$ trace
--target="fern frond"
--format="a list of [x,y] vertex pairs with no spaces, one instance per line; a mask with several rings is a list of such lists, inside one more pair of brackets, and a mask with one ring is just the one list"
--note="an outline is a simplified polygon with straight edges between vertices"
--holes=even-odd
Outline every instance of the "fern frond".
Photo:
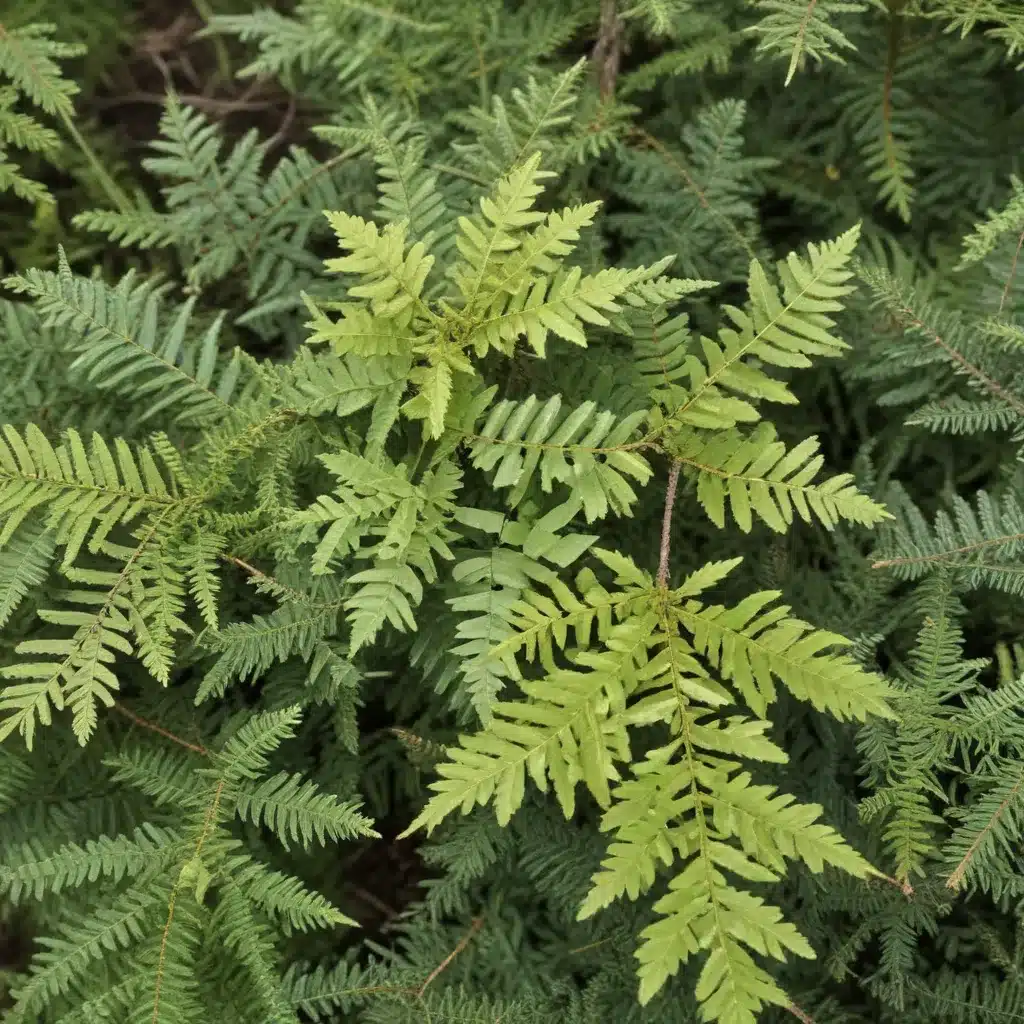
[[841,51],[855,48],[844,33],[831,20],[837,16],[860,13],[867,9],[867,5],[857,0],[753,0],[753,5],[760,11],[766,12],[759,22],[747,30],[761,37],[757,48],[759,53],[786,52],[790,57],[785,82],[788,87],[798,68],[803,67],[808,57],[820,63],[826,58],[844,64]]
[[628,680],[637,678],[633,658],[645,656],[645,641],[657,623],[649,620],[633,620],[611,628],[608,652],[597,659],[578,654],[576,661],[592,671],[556,670],[547,681],[519,683],[530,702],[496,702],[492,707],[492,718],[484,732],[460,737],[460,746],[448,750],[450,760],[437,766],[441,779],[431,784],[435,796],[404,834],[425,826],[429,831],[457,807],[467,814],[474,805],[494,801],[498,823],[505,824],[522,803],[526,773],[543,792],[550,780],[566,818],[573,812],[575,784],[582,779],[602,806],[609,802],[608,781],[618,776],[612,762],[626,758],[627,742],[623,725],[607,718],[608,706],[622,705]]
[[297,656],[306,661],[311,660],[316,644],[335,632],[342,604],[340,600],[309,604],[285,603],[268,615],[256,615],[251,621],[230,623],[217,633],[205,633],[202,638],[202,645],[219,656],[202,680],[195,698],[196,705],[223,694],[234,680],[257,680],[268,671],[273,664]]
[[268,868],[246,856],[231,857],[225,867],[226,871],[244,893],[247,899],[267,913],[271,919],[281,923],[289,930],[307,931],[336,927],[340,925],[357,926],[356,922],[339,911],[323,896],[306,888],[297,878]]
[[77,982],[110,950],[122,950],[143,942],[161,919],[166,908],[168,893],[158,884],[143,891],[133,888],[115,897],[107,907],[103,907],[62,927],[58,936],[50,939],[45,950],[36,954],[27,976],[13,993],[16,1000],[14,1012],[29,1021],[48,1002],[66,993]]
[[[368,300],[373,316],[397,321],[406,325],[415,312],[429,319],[434,316],[419,297],[435,260],[421,241],[407,248],[406,226],[403,222],[388,224],[382,230],[374,223],[343,212],[328,212],[326,216],[341,248],[348,251],[350,255],[325,261],[326,269],[333,272],[359,274],[365,282],[348,289],[351,295]],[[382,350],[381,355],[392,354]]]
[[81,845],[68,843],[53,851],[38,850],[35,844],[27,844],[9,856],[0,871],[0,887],[7,898],[17,903],[27,895],[40,901],[45,893],[59,894],[66,889],[93,883],[99,878],[109,878],[114,882],[137,876],[148,868],[153,868],[180,843],[182,836],[176,831],[159,827],[147,822],[135,829],[132,836],[101,837]]
[[400,632],[413,631],[417,628],[413,608],[423,600],[423,586],[415,572],[407,564],[379,562],[374,568],[361,571],[348,578],[350,583],[359,585],[358,589],[346,602],[351,633],[349,650],[351,656],[373,640],[386,623]]
[[541,403],[534,395],[522,402],[503,401],[496,404],[479,432],[470,440],[473,465],[486,473],[496,468],[493,486],[513,488],[507,503],[514,508],[524,499],[539,469],[541,489],[548,494],[556,481],[570,488],[572,500],[581,504],[589,523],[610,513],[629,515],[637,497],[627,478],[644,485],[652,474],[647,460],[630,443],[645,414],[639,413],[617,420],[611,412],[598,412],[595,403],[587,402],[563,414],[561,395]]
[[1001,210],[988,210],[985,219],[976,223],[972,232],[964,238],[962,253],[957,269],[962,269],[986,259],[995,249],[1005,235],[1019,235],[1024,228],[1024,183],[1015,175],[1010,178],[1011,195]]
[[779,592],[767,591],[751,594],[732,608],[689,600],[675,611],[680,625],[691,635],[694,647],[733,684],[756,715],[762,716],[776,695],[774,679],[779,679],[796,697],[839,718],[863,719],[869,714],[884,718],[893,716],[886,703],[889,688],[877,674],[867,671],[848,655],[825,653],[826,648],[849,645],[849,641],[834,633],[814,629],[804,621],[789,617],[787,605],[773,605]]
[[976,509],[958,495],[953,495],[951,510],[938,512],[933,523],[928,524],[918,509],[906,499],[901,500],[897,526],[891,530],[875,552],[874,568],[886,568],[900,579],[915,580],[938,570],[954,570],[961,585],[971,588],[989,587],[1014,596],[1024,593],[1024,567],[1019,560],[1024,548],[1024,512],[1013,493],[1008,491],[999,500],[980,490],[975,498]]
[[7,285],[33,298],[45,326],[71,333],[69,348],[79,352],[70,369],[81,373],[95,387],[116,392],[144,406],[140,422],[171,409],[177,422],[193,424],[226,416],[244,387],[238,354],[226,362],[220,358],[219,338],[223,317],[219,315],[195,343],[186,340],[193,327],[194,296],[171,314],[165,313],[159,292],[129,274],[113,289],[99,279],[74,276],[61,248],[57,272],[30,270],[22,277],[8,279]]
[[0,627],[4,626],[22,601],[32,588],[40,585],[46,577],[57,545],[54,532],[38,522],[23,522],[15,531],[7,543],[0,548]]
[[510,90],[510,103],[497,95],[491,98],[490,109],[474,108],[459,118],[461,124],[477,137],[473,143],[461,143],[456,146],[463,160],[481,181],[490,183],[506,175],[539,149],[547,165],[554,167],[564,163],[569,146],[566,135],[579,99],[579,87],[586,65],[584,59],[559,74],[542,81],[531,74],[524,87]]
[[[909,657],[895,667],[892,703],[898,720],[868,724],[860,742],[875,790],[860,806],[861,819],[883,825],[882,834],[895,863],[895,877],[904,883],[915,875],[926,876],[929,860],[935,856],[945,823],[935,808],[948,802],[939,774],[952,769],[952,755],[958,739],[966,747],[969,725],[960,723],[960,712],[953,700],[956,694],[971,692],[985,661],[963,659],[963,637],[956,620],[965,611],[953,596],[948,573],[940,572],[922,586],[919,597],[925,619]],[[980,728],[976,738],[984,739]]]
[[53,157],[60,144],[57,134],[30,115],[13,109],[21,95],[45,113],[67,123],[73,116],[73,98],[79,91],[77,84],[63,75],[57,60],[79,56],[86,51],[83,45],[54,40],[56,25],[35,23],[16,27],[0,24],[0,72],[13,84],[0,87],[0,191],[11,190],[19,197],[35,203],[53,202],[52,197],[44,186],[25,176],[15,164],[4,159],[7,145]]
[[111,707],[120,684],[110,665],[115,661],[115,651],[130,656],[134,650],[127,636],[131,628],[131,606],[125,591],[125,578],[120,574],[91,570],[84,581],[101,589],[71,591],[64,595],[65,607],[55,610],[39,610],[41,620],[57,625],[76,627],[72,637],[24,640],[17,645],[15,653],[34,658],[0,668],[0,678],[25,681],[6,684],[0,691],[0,711],[7,715],[0,724],[0,740],[18,730],[31,750],[37,722],[49,726],[53,709],[60,710],[67,706],[72,710],[74,733],[83,746],[97,725],[97,701]]
[[777,266],[783,286],[781,297],[756,259],[750,265],[748,288],[751,306],[749,313],[732,306],[723,307],[734,326],[721,328],[717,341],[702,337],[703,361],[693,354],[688,358],[689,389],[671,390],[672,400],[664,415],[670,420],[703,429],[728,429],[743,421],[755,421],[760,417],[751,399],[793,404],[796,400],[786,385],[743,361],[747,356],[769,365],[785,367],[809,367],[813,355],[836,356],[849,346],[829,332],[835,323],[827,314],[843,309],[838,299],[854,289],[846,283],[852,275],[848,267],[860,231],[856,226],[830,242],[809,245],[807,261],[792,253]]
[[682,294],[706,286],[707,282],[676,282],[658,278],[671,261],[663,260],[658,265],[630,270],[610,269],[584,276],[579,267],[560,270],[551,278],[534,280],[528,276],[514,294],[488,293],[487,307],[471,319],[467,339],[481,356],[491,347],[510,354],[517,339],[524,337],[539,356],[544,357],[548,333],[586,348],[585,324],[608,326],[612,316],[621,312],[625,303],[663,304],[676,299]]
[[47,509],[46,527],[54,532],[57,544],[64,547],[62,569],[67,570],[86,542],[91,552],[105,551],[116,556],[124,550],[110,547],[108,537],[116,525],[133,521],[146,512],[172,513],[185,507],[185,499],[178,496],[173,464],[161,455],[166,470],[162,473],[149,447],[139,447],[134,455],[125,440],[115,438],[113,449],[96,433],[88,451],[76,430],[67,429],[64,442],[55,448],[36,425],[28,424],[22,436],[13,426],[3,425],[0,438],[0,515],[7,515],[0,536],[1,548],[35,508]]
[[349,839],[361,836],[376,836],[370,819],[358,813],[358,803],[340,801],[331,794],[320,792],[314,784],[295,774],[279,773],[254,785],[241,785],[235,797],[237,814],[244,821],[251,821],[256,825],[265,824],[278,838],[287,850],[290,840],[301,843],[307,849],[314,837],[323,846],[330,840]]
[[845,520],[871,526],[892,517],[884,507],[859,491],[849,473],[837,475],[823,483],[814,483],[814,479],[825,460],[818,452],[818,437],[807,438],[787,452],[784,444],[776,439],[775,429],[770,423],[762,422],[747,437],[736,431],[718,431],[709,437],[693,434],[675,439],[673,454],[697,480],[697,497],[711,520],[721,529],[725,523],[725,503],[728,498],[734,520],[741,530],[749,532],[755,515],[777,532],[784,533],[793,522],[794,509],[806,523],[816,518],[828,529]]

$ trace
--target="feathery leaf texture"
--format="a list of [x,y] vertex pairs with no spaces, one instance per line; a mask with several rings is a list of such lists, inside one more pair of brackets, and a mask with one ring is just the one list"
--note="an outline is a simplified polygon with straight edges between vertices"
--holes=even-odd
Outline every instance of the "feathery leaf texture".
[[840,15],[859,13],[867,9],[867,4],[854,0],[752,0],[756,9],[766,12],[759,22],[747,30],[761,37],[757,51],[766,53],[779,52],[790,54],[785,83],[788,87],[795,73],[810,58],[820,62],[825,58],[842,63],[844,59],[840,51],[854,49],[853,44],[832,19]]
[[[512,606],[508,622],[515,631],[497,646],[530,660],[539,655],[547,674],[541,680],[518,678],[524,700],[495,702],[484,728],[449,749],[427,806],[407,830],[432,829],[453,812],[492,802],[499,824],[505,824],[523,803],[527,775],[543,792],[550,783],[566,819],[575,811],[575,787],[581,781],[606,811],[603,828],[619,830],[580,914],[586,917],[625,893],[635,898],[652,884],[658,860],[674,869],[670,890],[653,908],[665,917],[640,934],[640,1002],[647,1002],[693,953],[708,949],[697,995],[709,1020],[748,1020],[765,1003],[787,1004],[787,997],[743,947],[781,959],[784,949],[811,957],[809,944],[774,908],[729,882],[725,870],[751,882],[776,880],[784,857],[798,857],[818,872],[826,862],[862,878],[874,870],[831,829],[814,823],[822,808],[800,805],[736,771],[730,757],[783,762],[787,754],[764,736],[766,706],[774,701],[776,677],[797,696],[840,717],[890,716],[884,681],[843,656],[822,652],[846,640],[788,617],[786,606],[769,607],[777,594],[754,594],[732,609],[701,604],[696,596],[736,567],[736,561],[706,566],[668,593],[621,553],[592,549],[623,589],[608,591],[588,569],[577,575],[578,596],[556,580],[551,597],[534,591]],[[675,738],[632,766],[636,781],[621,782],[617,763],[629,760],[629,726],[667,723]],[[734,716],[725,722],[715,712],[741,699],[758,717]],[[676,867],[676,852],[690,862]],[[576,648],[566,647],[574,632]]]
[[[694,496],[715,524],[786,531],[795,521],[876,525],[888,514],[844,473],[819,481],[824,460],[813,437],[786,448],[760,403],[795,403],[787,374],[847,348],[833,330],[850,285],[858,227],[768,268],[755,258],[754,203],[770,161],[741,159],[742,103],[712,107],[683,138],[705,175],[727,167],[721,190],[697,186],[725,217],[680,258],[687,267],[727,234],[723,280],[747,279],[745,305],[720,305],[721,326],[700,337],[689,323],[714,324],[713,280],[669,276],[670,254],[605,265],[598,204],[584,194],[558,203],[555,171],[589,151],[614,157],[631,114],[621,102],[575,112],[583,64],[445,123],[474,129],[476,139],[437,161],[438,132],[365,93],[360,118],[322,131],[344,151],[322,163],[295,149],[265,173],[271,145],[250,132],[228,149],[211,121],[172,98],[150,171],[165,182],[164,208],[87,214],[79,224],[142,247],[175,246],[190,287],[185,298],[131,273],[114,284],[73,274],[62,252],[55,272],[30,271],[12,280],[83,393],[129,413],[117,436],[58,425],[0,427],[0,627],[37,619],[0,671],[0,740],[18,732],[33,751],[0,776],[18,815],[0,883],[11,902],[40,901],[40,950],[15,982],[13,1017],[196,1024],[213,992],[226,1020],[292,1021],[342,1012],[488,1014],[499,1002],[468,1000],[435,979],[466,894],[506,858],[568,924],[598,914],[634,941],[640,1001],[647,1004],[686,965],[703,1019],[739,1024],[790,1000],[763,962],[812,955],[807,937],[753,886],[781,881],[789,860],[863,879],[875,871],[828,823],[837,806],[824,796],[800,800],[755,776],[788,763],[767,716],[782,689],[813,712],[888,729],[893,693],[841,636],[795,617],[777,589],[742,590],[736,557],[708,560],[671,587],[671,501],[657,577],[641,564],[659,554],[644,491],[667,461],[695,478]],[[281,976],[293,933],[355,925],[354,919],[289,869],[295,858],[334,857],[313,847],[377,837],[371,818],[389,813],[394,789],[413,794],[426,761],[437,776],[411,831],[493,804],[494,821],[456,839],[435,858],[451,876],[432,888],[423,912],[444,912],[381,969],[300,968]],[[408,89],[445,47],[448,22],[372,4],[309,2],[294,17],[264,12],[213,25],[261,41],[260,68],[303,77],[322,58],[321,96],[388,75],[393,35],[418,34],[426,63],[405,66]],[[79,759],[124,794],[123,806],[86,794],[86,810],[21,808],[66,738],[52,718],[67,708]],[[600,401],[572,379],[545,387],[529,368],[593,346],[623,372]],[[583,856],[556,866],[554,821],[577,813],[580,783],[603,813]],[[401,737],[360,737],[361,705],[370,701],[419,718]],[[588,992],[546,991],[535,1014],[592,1019],[604,977]],[[296,347],[293,358],[261,362],[223,343],[248,328]],[[622,15],[686,36],[689,4],[642,4]],[[495,12],[567,43],[583,24],[582,16]],[[212,283],[238,277],[251,302],[241,318],[211,309]],[[484,941],[517,950],[515,906]],[[338,990],[401,974],[416,981],[371,995]],[[373,26],[374,47],[339,43],[339,25]],[[319,231],[341,250],[320,264],[309,244]],[[615,515],[624,539],[613,543],[593,525]],[[723,605],[704,600],[718,583],[742,592]],[[997,708],[970,703],[971,715],[1010,714],[1003,697]],[[532,1004],[511,996],[505,1003],[529,1021]],[[526,799],[527,778],[554,800]],[[426,756],[404,759],[411,735]],[[490,54],[490,28],[473,27]],[[448,743],[452,717],[466,734]],[[315,21],[323,38],[300,38]]]
[[60,138],[54,130],[42,124],[33,115],[14,109],[21,96],[44,113],[66,121],[73,116],[73,99],[80,87],[64,76],[58,63],[61,59],[79,56],[86,51],[83,45],[55,40],[56,25],[35,23],[18,27],[0,24],[0,75],[9,80],[11,85],[0,85],[0,191],[9,190],[22,199],[35,204],[52,203],[54,199],[44,185],[26,176],[16,164],[6,159],[9,145],[52,159],[60,148]]
[[720,329],[717,341],[704,337],[700,340],[702,358],[691,351],[686,362],[687,385],[673,383],[664,387],[664,395],[659,397],[666,419],[700,429],[725,429],[760,418],[753,402],[759,400],[793,404],[797,401],[786,385],[745,360],[749,357],[769,366],[808,367],[812,356],[838,356],[849,346],[830,332],[835,323],[828,314],[842,310],[841,297],[854,290],[847,282],[853,274],[848,266],[859,237],[858,225],[829,242],[809,245],[807,260],[793,253],[777,265],[782,284],[782,295],[756,260],[750,263],[747,285],[750,302],[750,312],[726,304],[722,309],[733,325]]
[[194,424],[226,415],[241,389],[242,369],[238,354],[226,362],[220,358],[218,340],[224,316],[217,316],[196,342],[189,341],[196,298],[190,298],[172,315],[163,311],[160,292],[129,274],[113,289],[100,280],[74,276],[61,249],[57,272],[30,270],[24,276],[8,279],[8,285],[33,298],[45,326],[73,332],[68,347],[79,353],[69,368],[74,373],[81,372],[93,386],[118,393],[135,402],[144,403],[143,421],[171,409],[176,421]]

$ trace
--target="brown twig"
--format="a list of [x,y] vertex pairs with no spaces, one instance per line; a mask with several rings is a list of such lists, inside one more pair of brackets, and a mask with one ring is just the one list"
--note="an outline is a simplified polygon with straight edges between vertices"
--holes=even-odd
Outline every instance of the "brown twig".
[[[276,98],[258,99],[220,99],[194,94],[179,94],[175,98],[180,102],[212,114],[227,114],[246,111],[261,111],[271,109],[277,102]],[[150,104],[160,106],[165,106],[168,98],[165,94],[140,91],[128,93],[95,101],[97,107],[107,108],[137,103]]]
[[221,555],[223,559],[241,568],[254,577],[264,579],[269,578],[265,573],[246,562],[234,556],[228,555]]
[[290,97],[287,109],[281,123],[272,137],[267,141],[266,145],[268,150],[284,143],[295,119],[297,107],[296,101],[294,97]]
[[400,912],[370,891],[360,886],[353,886],[352,891],[355,896],[375,909],[389,919],[394,919]]
[[601,0],[598,40],[592,52],[592,61],[597,70],[600,96],[605,101],[613,97],[619,71],[622,49],[623,23],[616,10],[616,0]]
[[789,1003],[786,1008],[788,1012],[798,1019],[803,1024],[815,1024],[813,1018],[798,1006],[793,1003]]
[[467,946],[475,934],[479,931],[483,924],[483,917],[476,917],[473,921],[470,930],[460,941],[453,951],[431,973],[417,992],[417,997],[422,997],[426,989],[451,963]]
[[669,572],[672,515],[680,470],[681,461],[675,460],[672,464],[667,487],[661,534],[659,564],[657,582],[660,587],[667,587]]
[[881,875],[882,879],[893,886],[899,889],[903,895],[909,898],[914,895],[914,889],[908,878],[901,880],[888,875]]
[[113,703],[113,709],[137,725],[141,727],[154,732],[186,748],[203,756],[209,756],[209,751],[200,745],[193,744],[189,742],[158,725],[145,719],[128,709],[118,702]]

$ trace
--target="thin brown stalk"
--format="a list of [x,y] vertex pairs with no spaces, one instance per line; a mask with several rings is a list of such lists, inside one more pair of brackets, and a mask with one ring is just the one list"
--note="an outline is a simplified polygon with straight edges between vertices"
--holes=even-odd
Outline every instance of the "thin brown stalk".
[[160,735],[185,748],[204,756],[209,756],[209,751],[203,746],[191,743],[162,727],[140,716],[126,708],[120,702],[114,702],[113,709],[117,712],[139,726]]
[[798,1006],[791,1002],[786,1008],[790,1014],[791,1014],[804,1024],[815,1024],[813,1018]]
[[679,460],[675,460],[672,464],[667,487],[661,534],[659,565],[657,579],[659,587],[667,587],[669,572],[672,516],[681,464]]
[[1022,246],[1024,246],[1024,231],[1019,236],[1019,237],[1005,285],[1001,295],[998,311],[1001,314],[1008,298],[1015,278]]
[[599,88],[601,99],[606,101],[613,98],[618,77],[622,51],[623,24],[616,8],[616,0],[601,0],[598,40],[592,53],[592,61],[597,71]]
[[453,961],[467,946],[475,934],[479,931],[483,924],[483,917],[476,917],[473,921],[470,929],[450,954],[431,973],[417,992],[417,997],[422,997],[426,989]]

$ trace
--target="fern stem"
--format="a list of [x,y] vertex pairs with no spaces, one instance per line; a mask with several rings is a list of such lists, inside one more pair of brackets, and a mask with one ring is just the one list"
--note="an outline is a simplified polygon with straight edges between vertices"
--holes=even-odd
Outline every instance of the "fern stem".
[[60,115],[63,126],[89,164],[99,184],[109,200],[123,213],[130,213],[133,205],[126,194],[107,171],[91,146],[78,130],[68,114],[62,111]]
[[791,58],[784,85],[788,87],[797,71],[804,48],[804,42],[808,28],[819,0],[809,0],[795,37]]
[[681,463],[678,459],[672,462],[667,488],[661,533],[659,566],[657,580],[659,587],[667,587],[669,568],[672,517]]
[[475,934],[479,931],[483,924],[483,917],[477,917],[472,920],[471,928],[447,957],[430,974],[417,992],[417,997],[421,998],[427,988],[450,964],[467,946]]
[[786,1008],[790,1014],[798,1019],[803,1024],[815,1024],[813,1018],[798,1006],[793,1003],[789,1003]]
[[[166,966],[167,950],[170,932],[173,923],[178,893],[182,884],[180,875],[171,893],[168,906],[168,914],[162,933],[158,956],[153,998],[153,1008],[151,1024],[159,1024],[160,1007],[163,984]],[[211,828],[216,819],[225,784],[223,777],[217,783],[212,802],[207,809],[201,832],[195,847],[194,857],[199,858]]]
[[1016,274],[1022,248],[1024,245],[1024,231],[1019,236],[1008,276],[1002,292],[998,308],[998,314],[1002,314],[1005,305],[1010,293]]
[[139,716],[125,707],[119,702],[114,702],[113,709],[137,725],[167,738],[185,748],[204,756],[209,756],[209,751],[204,747],[187,741],[164,728]]

